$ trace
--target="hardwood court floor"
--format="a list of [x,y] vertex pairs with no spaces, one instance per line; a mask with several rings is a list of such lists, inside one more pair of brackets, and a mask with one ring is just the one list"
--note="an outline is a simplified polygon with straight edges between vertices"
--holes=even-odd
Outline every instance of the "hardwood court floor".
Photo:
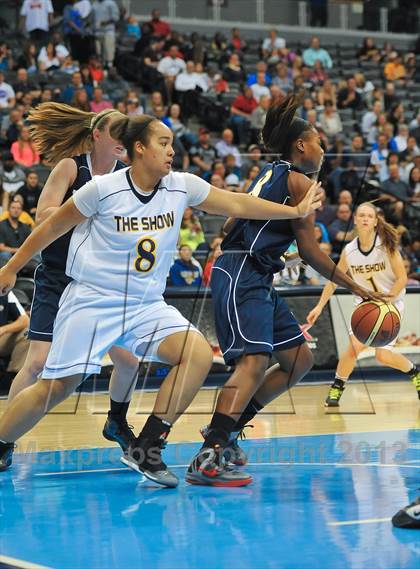
[[[246,434],[253,439],[261,439],[270,437],[340,433],[374,432],[395,430],[412,429],[420,426],[420,405],[413,385],[408,381],[388,381],[365,384],[354,382],[349,384],[343,396],[341,405],[337,410],[325,408],[323,404],[328,389],[327,385],[304,385],[298,386],[272,403],[253,422],[254,428]],[[114,446],[101,435],[108,408],[108,393],[74,395],[46,417],[29,433],[19,440],[17,452],[28,452]],[[214,406],[218,391],[213,389],[204,389],[197,396],[187,412],[175,425],[170,436],[170,442],[192,442],[200,440],[199,428],[209,421]],[[131,405],[128,419],[138,432],[152,408],[155,398],[155,392],[136,392]],[[0,414],[5,409],[6,401],[0,399]]]

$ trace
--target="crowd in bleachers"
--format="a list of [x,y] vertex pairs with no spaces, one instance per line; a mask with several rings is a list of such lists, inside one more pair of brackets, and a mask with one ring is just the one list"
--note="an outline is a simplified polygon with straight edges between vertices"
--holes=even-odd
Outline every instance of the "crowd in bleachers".
[[[420,240],[418,218],[420,202],[420,48],[413,45],[413,51],[395,49],[391,41],[379,46],[369,37],[360,46],[323,43],[318,37],[296,43],[273,30],[257,39],[245,37],[238,27],[225,36],[219,31],[210,37],[194,33],[188,36],[175,31],[154,9],[148,22],[140,22],[123,12],[114,0],[97,2],[69,0],[62,14],[53,14],[50,1],[46,0],[43,20],[34,20],[29,2],[22,3],[22,32],[6,32],[0,46],[0,178],[2,194],[0,229],[0,259],[7,259],[24,240],[34,224],[38,198],[50,170],[31,142],[25,118],[30,107],[45,101],[59,101],[94,112],[113,107],[130,116],[149,112],[173,129],[176,154],[173,169],[191,171],[227,191],[245,192],[268,160],[279,158],[265,154],[258,137],[270,102],[293,92],[302,97],[300,115],[319,130],[327,156],[321,172],[326,201],[317,215],[317,236],[321,247],[336,259],[343,244],[353,239],[352,210],[355,203],[376,197],[385,217],[397,226],[401,237],[401,247],[412,283],[419,282]],[[180,250],[168,280],[171,285],[208,284],[211,267],[220,250],[222,220],[186,210],[179,240]],[[275,277],[278,284],[321,284],[321,277],[303,268],[297,278],[289,270]]]

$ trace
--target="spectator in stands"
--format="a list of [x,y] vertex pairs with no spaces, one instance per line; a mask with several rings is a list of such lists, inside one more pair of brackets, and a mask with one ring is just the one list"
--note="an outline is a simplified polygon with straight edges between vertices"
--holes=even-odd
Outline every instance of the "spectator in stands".
[[128,83],[123,79],[119,75],[116,67],[110,67],[106,76],[101,85],[105,93],[107,93],[113,101],[123,97],[127,91],[129,87]]
[[97,86],[102,83],[105,78],[105,74],[103,66],[101,62],[98,57],[94,56],[90,56],[89,59],[88,68],[93,85],[93,86]]
[[[324,286],[329,281],[318,272],[309,265],[306,265],[304,272],[304,283],[314,286]],[[331,243],[327,242],[320,242],[319,246],[322,251],[329,256],[332,254],[332,247]]]
[[25,46],[22,54],[18,57],[17,64],[17,68],[23,68],[27,69],[28,73],[34,73],[38,70],[37,55],[38,51],[35,42],[27,42]]
[[385,91],[383,97],[384,103],[384,107],[385,111],[389,111],[392,107],[396,106],[399,104],[399,100],[395,93],[395,84],[392,82],[387,82],[385,86]]
[[269,31],[269,37],[265,38],[262,44],[262,56],[266,59],[270,58],[272,55],[276,54],[280,51],[284,55],[286,55],[285,49],[286,47],[286,42],[284,38],[278,37],[277,30],[273,29]]
[[31,40],[39,44],[45,43],[47,39],[50,27],[53,22],[53,14],[54,12],[51,0],[38,0],[34,2],[31,0],[24,0],[20,13],[21,19],[21,28],[27,33],[29,33]]
[[337,202],[339,206],[343,204],[348,205],[352,210],[353,202],[353,198],[352,194],[349,190],[345,189],[344,189],[339,192],[339,193]]
[[336,107],[337,99],[336,88],[333,82],[328,78],[321,87],[317,91],[316,96],[316,100],[318,105],[323,106],[327,100],[331,101],[335,109]]
[[251,87],[245,86],[237,97],[233,101],[230,109],[231,115],[229,120],[229,124],[234,132],[236,141],[241,145],[243,145],[247,143],[249,135],[250,121],[252,113],[258,105],[257,101],[254,97],[253,92]]
[[[235,156],[235,155],[228,153],[223,159],[223,163],[225,167],[225,180],[227,185],[227,179],[228,175],[233,174],[237,177],[239,184],[239,179],[241,176],[241,169],[237,164],[237,160]],[[231,181],[233,180],[231,177]],[[233,185],[235,184],[230,184]]]
[[391,108],[388,113],[387,117],[387,121],[393,125],[393,131],[388,135],[391,137],[395,136],[398,132],[398,128],[400,124],[404,123],[405,121],[404,107],[402,103],[396,103],[391,106]]
[[193,212],[192,207],[187,207],[184,212],[183,218],[181,224],[179,242],[190,247],[193,252],[199,244],[205,242],[205,238],[204,233],[199,220],[197,216]]
[[242,163],[240,153],[238,149],[234,144],[234,135],[232,130],[226,127],[222,132],[222,139],[217,142],[215,146],[217,152],[219,157],[223,158],[230,154],[235,157],[236,166],[240,168]]
[[39,162],[39,156],[34,145],[30,139],[30,134],[29,127],[25,126],[22,126],[17,140],[12,144],[10,149],[16,163],[24,167],[30,167]]
[[257,79],[256,83],[252,84],[250,88],[251,88],[253,95],[254,99],[259,103],[261,96],[266,96],[271,97],[270,89],[265,82],[265,72],[257,72]]
[[388,157],[390,151],[388,147],[388,140],[386,134],[379,134],[377,142],[377,148],[372,151],[371,156],[371,162],[378,177],[380,182],[385,181],[388,177],[388,170],[386,161]]
[[248,154],[244,157],[243,164],[241,168],[241,178],[245,178],[247,175],[251,167],[256,166],[260,170],[266,166],[267,162],[263,159],[262,160],[262,155],[260,147],[256,144],[251,144],[248,148]]
[[170,284],[174,286],[200,286],[202,278],[202,270],[200,264],[193,262],[192,248],[188,245],[183,243],[182,242],[178,250],[179,258],[175,260],[169,271]]
[[229,45],[230,48],[239,53],[243,53],[247,49],[247,45],[246,41],[242,38],[241,37],[240,32],[240,28],[236,27],[232,29],[231,33],[231,37]]
[[82,79],[82,75],[80,71],[73,73],[71,79],[71,83],[64,90],[61,97],[64,103],[70,104],[73,99],[75,91],[81,89],[85,89],[88,94],[88,98],[91,99],[93,93],[91,85],[84,83]]
[[19,68],[16,72],[16,82],[12,85],[15,92],[15,98],[19,101],[24,94],[30,92],[34,98],[39,98],[41,94],[41,90],[39,85],[35,82],[29,79],[28,72],[25,68]]
[[50,166],[46,164],[44,157],[40,154],[40,161],[39,163],[34,165],[31,169],[31,171],[34,171],[38,176],[39,183],[42,188],[45,184],[47,179],[51,171],[51,167]]
[[334,108],[332,101],[326,100],[324,104],[324,111],[320,115],[319,119],[321,127],[325,132],[328,136],[333,138],[337,136],[343,129],[340,117],[338,113]]
[[309,69],[309,78],[312,85],[316,87],[316,86],[321,85],[328,79],[328,74],[324,69],[320,60],[316,60],[312,69]]
[[93,90],[93,95],[92,100],[90,103],[90,110],[93,112],[98,113],[106,109],[113,108],[113,104],[108,100],[104,99],[104,93],[102,87],[95,87]]
[[372,143],[374,142],[374,138],[371,137],[372,132],[372,128],[377,121],[382,111],[382,105],[380,101],[376,100],[368,111],[365,112],[362,118],[361,126],[362,132],[369,142]]
[[92,8],[94,23],[94,29],[96,52],[98,56],[102,58],[107,68],[111,67],[114,61],[116,45],[116,25],[119,20],[119,10],[115,0],[97,0],[93,2]]
[[207,287],[210,285],[211,274],[213,267],[214,263],[218,257],[222,254],[221,244],[224,239],[221,237],[214,237],[210,245],[210,253],[204,268],[202,279],[202,284]]
[[4,211],[8,209],[10,195],[18,191],[25,183],[25,173],[16,163],[11,152],[9,151],[4,151],[2,155],[2,159],[0,162],[0,174],[1,186],[3,190],[2,203],[2,210]]
[[91,109],[88,95],[86,89],[79,89],[74,92],[74,94],[73,98],[71,102],[71,106],[72,106],[88,113]]
[[318,37],[312,36],[310,47],[304,50],[303,55],[303,62],[308,66],[313,67],[316,60],[320,61],[324,68],[329,69],[333,68],[333,63],[328,51],[320,47],[320,41]]
[[8,261],[28,237],[31,231],[29,225],[20,222],[19,218],[22,213],[23,208],[20,202],[12,200],[8,206],[9,218],[0,222],[0,260]]
[[403,124],[399,124],[398,127],[398,135],[393,138],[393,142],[395,143],[397,152],[400,153],[406,150],[409,133],[409,130],[407,125]]
[[258,165],[254,165],[250,167],[249,168],[245,179],[240,186],[240,191],[244,193],[246,193],[248,189],[251,185],[260,172],[261,171]]
[[257,62],[255,72],[250,73],[247,77],[246,85],[251,86],[257,82],[257,74],[261,72],[264,72],[265,76],[265,82],[267,86],[271,86],[272,80],[271,75],[268,73],[267,66],[266,62],[262,61],[258,61],[260,62]]
[[216,32],[210,44],[209,49],[209,55],[213,59],[219,63],[221,63],[224,58],[225,57],[228,45],[225,36],[220,32]]
[[29,318],[24,309],[12,291],[6,295],[0,297],[0,358],[10,358],[7,365],[6,372],[6,376],[12,377],[23,367],[29,347],[29,342],[26,337],[26,333],[29,325]]
[[[203,73],[196,73],[196,67],[193,61],[187,61],[186,65],[185,70],[181,71],[176,77],[174,86],[176,91],[180,93],[184,93],[188,91],[195,91],[198,87],[202,92],[206,92],[208,89],[208,85],[206,81]],[[193,95],[197,96],[197,92]]]
[[336,213],[336,218],[327,228],[332,245],[333,251],[334,253],[339,254],[342,248],[354,238],[353,233],[354,223],[352,217],[352,210],[346,203],[338,206]]
[[[23,210],[19,217],[18,221],[29,226],[31,229],[35,226],[35,222],[33,218],[28,212]],[[19,193],[13,195],[11,201],[16,202],[20,204],[23,209],[24,205],[24,198]],[[9,213],[9,209],[7,209],[0,214],[0,221],[5,221],[3,220],[9,219],[10,215]]]
[[20,188],[15,198],[19,195],[23,198],[23,207],[24,211],[30,214],[35,219],[36,210],[41,192],[42,188],[39,184],[38,174],[35,171],[29,170],[26,175],[26,181],[25,185]]
[[165,38],[171,33],[171,29],[170,24],[160,19],[160,11],[157,9],[153,9],[151,13],[151,19],[148,23],[151,27],[153,31],[153,35],[160,37]]
[[410,135],[415,137],[418,146],[420,146],[420,109],[415,119],[410,124]]
[[241,64],[237,53],[233,53],[230,57],[227,65],[223,69],[223,75],[224,79],[228,82],[237,83],[241,83],[246,81],[246,73]]
[[9,109],[9,115],[3,119],[2,124],[1,133],[5,138],[9,146],[18,139],[19,134],[23,123],[23,113],[21,109],[15,108]]
[[[401,180],[401,176],[400,169],[398,164],[390,164],[388,168],[389,174],[389,178],[382,183],[381,188],[385,193],[390,195],[400,200],[407,200],[411,197],[412,193],[407,183]],[[402,208],[402,204],[398,209]]]
[[10,48],[6,42],[0,42],[0,70],[5,71],[13,69],[14,65],[12,52]]
[[198,143],[190,148],[189,152],[191,161],[195,168],[192,168],[193,172],[207,179],[210,175],[214,162],[217,157],[217,151],[214,146],[210,142],[210,131],[205,127],[200,127],[198,132],[199,138]]
[[379,51],[374,42],[373,38],[369,37],[364,38],[362,46],[359,50],[357,55],[360,61],[371,61],[378,62],[380,57]]
[[416,142],[415,136],[408,136],[406,149],[399,154],[399,159],[400,157],[401,162],[408,163],[412,162],[416,156],[420,155],[420,149]]
[[172,164],[172,169],[176,171],[188,171],[190,163],[189,156],[187,151],[181,140],[176,136],[174,136],[172,145],[175,153]]
[[42,47],[39,53],[38,58],[38,66],[40,70],[45,71],[55,70],[60,69],[61,63],[57,55],[55,46],[51,40],[46,45]]
[[[126,102],[126,114],[129,116],[138,116],[144,114],[144,110],[143,106],[140,101],[139,97],[134,93],[128,95],[128,97],[125,102]],[[155,115],[158,109],[165,115],[165,107],[161,104],[155,104],[149,114]]]
[[408,180],[408,184],[410,193],[412,197],[412,201],[416,201],[416,202],[420,201],[420,168],[415,166],[410,170]]
[[185,61],[178,56],[178,49],[177,45],[172,45],[169,49],[167,56],[162,58],[158,63],[157,70],[164,76],[169,97],[171,101],[175,80],[177,75],[182,72],[186,71],[186,66]]
[[224,178],[219,174],[212,174],[210,178],[210,184],[218,188],[222,189],[226,189],[226,186]]
[[13,88],[10,84],[5,81],[4,73],[0,70],[0,109],[4,109],[11,108],[15,106],[15,93]]
[[287,66],[284,62],[279,62],[276,66],[276,74],[272,80],[273,84],[276,85],[286,94],[293,89],[293,83],[292,72]]
[[80,63],[87,62],[90,54],[90,50],[89,39],[85,27],[85,23],[80,12],[76,6],[78,0],[71,0],[64,6],[63,17],[63,27],[64,35],[68,43],[72,57]]
[[356,79],[352,76],[347,79],[347,86],[339,90],[337,97],[337,105],[339,109],[350,109],[357,110],[361,109],[362,105],[362,99],[360,95],[356,89]]
[[336,206],[331,205],[327,203],[327,198],[325,190],[321,187],[320,194],[320,199],[322,203],[321,207],[315,212],[316,218],[316,222],[320,223],[326,227],[332,224],[332,223],[336,218],[336,210],[337,210]]
[[406,70],[401,57],[397,52],[392,52],[389,56],[388,61],[385,65],[384,70],[384,74],[387,81],[400,81],[405,79],[406,74]]

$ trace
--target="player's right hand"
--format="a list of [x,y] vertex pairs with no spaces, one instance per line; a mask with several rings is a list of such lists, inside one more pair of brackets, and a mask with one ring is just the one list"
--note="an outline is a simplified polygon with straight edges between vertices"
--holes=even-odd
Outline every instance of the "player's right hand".
[[7,269],[7,265],[0,270],[0,296],[6,295],[12,290],[15,285],[16,281],[16,275],[14,272]]
[[357,285],[353,291],[352,291],[355,295],[359,296],[365,300],[370,300],[387,303],[391,301],[391,296],[385,293],[381,293],[376,291],[372,291],[364,288]]
[[314,325],[317,319],[318,319],[322,312],[322,310],[320,307],[316,306],[308,313],[307,318],[307,322],[312,326]]
[[297,210],[299,218],[303,218],[313,213],[322,205],[321,197],[322,193],[321,188],[321,182],[314,182],[310,187],[305,196],[302,200],[297,206]]

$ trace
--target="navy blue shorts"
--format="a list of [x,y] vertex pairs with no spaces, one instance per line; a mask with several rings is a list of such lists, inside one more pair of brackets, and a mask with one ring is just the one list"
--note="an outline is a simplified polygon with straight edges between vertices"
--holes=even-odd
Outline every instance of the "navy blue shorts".
[[304,338],[297,321],[289,309],[286,302],[272,286],[272,275],[260,272],[248,254],[236,254],[228,252],[219,257],[214,264],[211,277],[211,286],[217,336],[221,350],[227,365],[233,365],[243,354],[264,353],[271,355],[273,351],[289,349],[305,342]]
[[52,342],[53,328],[58,308],[60,298],[64,290],[71,280],[61,271],[48,268],[42,264],[37,267],[34,275],[35,283],[35,289],[31,309],[28,339],[48,342]]

